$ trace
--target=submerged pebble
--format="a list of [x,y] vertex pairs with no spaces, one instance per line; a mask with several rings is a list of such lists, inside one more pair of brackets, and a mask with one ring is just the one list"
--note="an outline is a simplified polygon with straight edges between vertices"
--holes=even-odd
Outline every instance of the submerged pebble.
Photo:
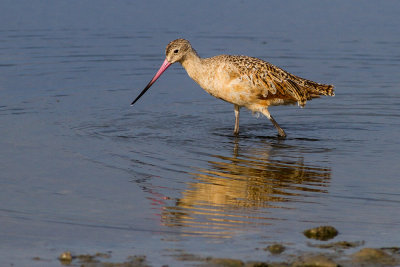
[[298,260],[293,263],[292,266],[306,266],[325,267],[334,267],[339,266],[339,265],[327,256],[323,255],[309,255],[311,256],[306,256],[302,257]]
[[355,253],[352,255],[353,261],[354,261],[358,263],[365,263],[383,266],[394,266],[398,264],[399,264],[399,260],[397,260],[392,256],[387,253],[381,249],[371,248],[364,248],[359,251]]
[[244,265],[243,261],[234,259],[224,258],[209,258],[207,262],[207,266],[214,266],[233,267],[240,267],[244,266]]
[[334,250],[341,249],[345,249],[352,248],[360,246],[364,244],[364,242],[352,242],[344,241],[340,241],[338,242],[331,243],[325,244],[314,244],[308,243],[308,246],[311,247],[315,247],[325,249],[336,249]]

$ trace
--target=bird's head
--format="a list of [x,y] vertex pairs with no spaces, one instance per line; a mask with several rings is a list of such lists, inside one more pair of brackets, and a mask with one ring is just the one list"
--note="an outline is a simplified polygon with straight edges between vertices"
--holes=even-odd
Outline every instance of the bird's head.
[[166,55],[166,58],[160,68],[152,79],[148,84],[131,104],[132,106],[152,85],[162,74],[170,65],[176,62],[178,62],[182,63],[185,59],[186,55],[191,52],[195,52],[188,41],[184,39],[176,39],[168,44],[165,51]]
[[188,53],[193,51],[193,49],[189,41],[188,41],[184,39],[177,39],[175,40],[170,42],[167,46],[165,52],[167,61],[172,64],[176,62],[182,62],[185,58]]

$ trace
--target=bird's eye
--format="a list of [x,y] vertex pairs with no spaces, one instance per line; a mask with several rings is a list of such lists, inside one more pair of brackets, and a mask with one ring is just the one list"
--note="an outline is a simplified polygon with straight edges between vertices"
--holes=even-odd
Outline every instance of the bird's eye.
[[176,54],[180,51],[177,49],[175,50],[174,51],[175,55]]

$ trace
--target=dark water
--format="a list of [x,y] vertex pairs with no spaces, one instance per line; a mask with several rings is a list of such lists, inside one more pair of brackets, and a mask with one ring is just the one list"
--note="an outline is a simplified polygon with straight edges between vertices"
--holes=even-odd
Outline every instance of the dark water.
[[[367,247],[398,246],[400,221],[399,165],[400,155],[400,37],[399,2],[351,1],[228,2],[224,3],[205,2],[53,1],[1,1],[0,9],[0,260],[2,265],[57,265],[57,256],[66,249],[76,253],[112,252],[112,261],[125,260],[127,256],[145,254],[152,265],[182,265],[177,256],[184,253],[206,256],[238,258],[244,260],[266,260],[269,256],[261,249],[276,241],[288,244],[289,252],[311,249],[301,231],[311,227],[328,224],[337,228],[341,234],[334,240],[363,241]],[[241,120],[241,135],[236,139],[232,134],[234,121],[233,106],[209,96],[190,79],[179,65],[172,66],[134,108],[129,105],[164,60],[164,45],[179,36],[189,39],[200,55],[206,57],[224,53],[249,55],[263,58],[297,75],[336,86],[336,97],[313,100],[303,109],[294,106],[274,107],[269,110],[289,135],[286,140],[276,139],[276,131],[266,118],[256,118],[243,110]],[[31,262],[36,255],[47,261]]]

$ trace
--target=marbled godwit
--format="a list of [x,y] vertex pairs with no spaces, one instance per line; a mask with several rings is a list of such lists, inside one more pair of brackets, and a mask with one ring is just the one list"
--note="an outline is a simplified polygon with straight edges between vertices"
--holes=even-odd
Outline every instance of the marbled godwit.
[[254,112],[259,112],[265,115],[273,124],[277,128],[279,136],[286,137],[285,133],[268,111],[268,107],[272,105],[293,104],[297,102],[299,106],[304,107],[307,101],[313,98],[317,98],[321,95],[334,96],[333,85],[320,84],[291,74],[280,68],[258,58],[243,56],[221,55],[210,58],[200,58],[189,42],[184,39],[178,39],[169,43],[166,48],[166,58],[159,70],[148,84],[139,95],[131,104],[132,106],[151,86],[172,63],[179,62],[184,67],[190,77],[202,87],[206,91],[213,96],[228,102],[234,104],[235,122],[234,135],[239,134],[239,112],[241,107],[245,107]]

